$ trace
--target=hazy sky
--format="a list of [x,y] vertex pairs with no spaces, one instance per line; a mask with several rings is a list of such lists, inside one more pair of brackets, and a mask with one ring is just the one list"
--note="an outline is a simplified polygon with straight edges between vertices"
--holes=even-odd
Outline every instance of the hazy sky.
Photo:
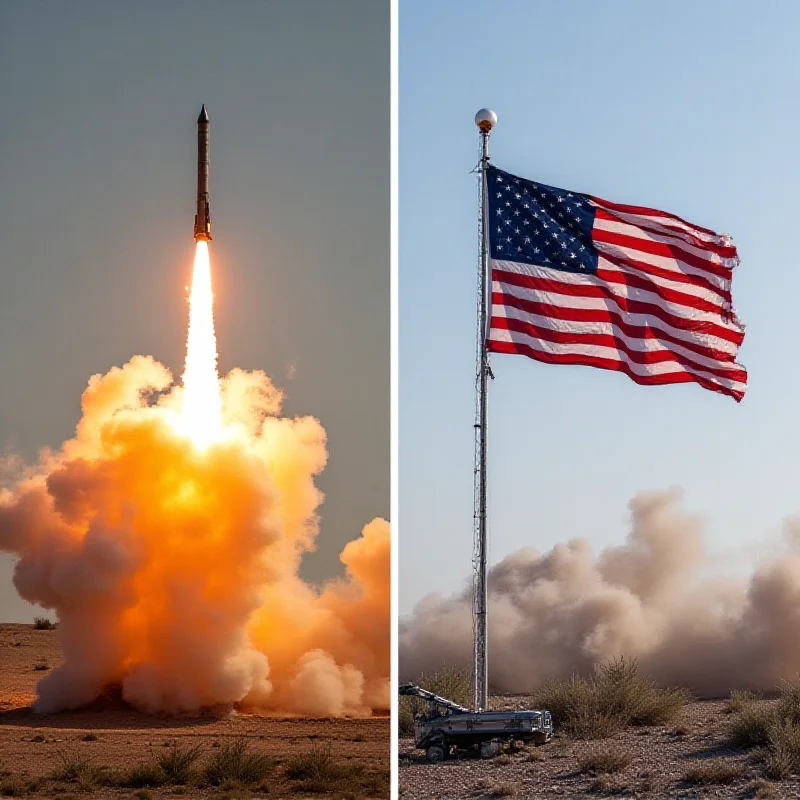
[[741,405],[696,386],[640,387],[620,374],[582,367],[548,366],[517,356],[493,356],[489,440],[490,555],[493,562],[524,545],[544,550],[574,536],[587,536],[596,548],[623,540],[628,529],[626,502],[639,490],[684,486],[684,507],[702,515],[720,567],[741,569],[778,538],[784,518],[800,513],[798,481],[800,373],[796,350],[800,288],[794,195],[799,184],[800,72],[796,56],[800,5],[789,0],[761,4],[715,0],[642,3],[637,0],[504,2],[402,0],[400,8],[400,503],[400,604],[404,613],[426,592],[458,590],[470,573],[472,546],[472,469],[477,238],[475,165],[479,150],[473,114],[486,105],[500,116],[491,143],[494,164],[524,177],[618,201],[657,207],[734,237],[742,262],[734,278],[734,301],[748,331],[739,359],[750,369],[749,391]]
[[[288,394],[287,413],[318,416],[329,434],[330,461],[319,484],[326,494],[318,552],[307,558],[303,573],[314,581],[340,573],[339,552],[375,516],[389,515],[389,248],[390,224],[389,105],[389,3],[372,0],[252,0],[248,2],[83,0],[67,3],[4,0],[0,5],[0,367],[0,444],[33,459],[41,446],[58,446],[78,422],[80,395],[89,377],[140,354],[151,354],[181,376],[185,349],[196,174],[196,117],[205,102],[211,118],[211,205],[214,239],[211,250],[220,368],[264,369]],[[12,587],[10,558],[0,559],[0,621],[31,618]]]

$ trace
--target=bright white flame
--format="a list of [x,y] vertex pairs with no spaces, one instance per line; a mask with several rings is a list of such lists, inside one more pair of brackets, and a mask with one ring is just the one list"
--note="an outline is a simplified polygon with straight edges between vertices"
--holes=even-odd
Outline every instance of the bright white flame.
[[221,414],[222,406],[217,365],[217,353],[213,314],[213,299],[208,244],[204,241],[198,241],[196,251],[190,300],[190,309],[186,364],[183,376],[184,396],[182,419],[185,432],[199,448],[203,448],[222,438],[222,425]]

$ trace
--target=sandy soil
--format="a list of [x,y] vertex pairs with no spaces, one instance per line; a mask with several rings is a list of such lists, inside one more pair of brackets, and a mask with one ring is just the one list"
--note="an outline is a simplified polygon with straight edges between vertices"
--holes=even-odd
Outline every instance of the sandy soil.
[[[85,710],[48,715],[36,715],[31,708],[37,680],[62,661],[55,632],[34,630],[30,625],[0,624],[0,795],[5,781],[44,779],[27,797],[133,797],[133,789],[101,788],[79,795],[73,787],[46,779],[58,766],[63,754],[90,756],[93,764],[124,770],[142,762],[152,762],[170,746],[199,744],[208,751],[242,737],[249,741],[251,750],[268,754],[280,762],[314,747],[330,751],[344,763],[363,766],[368,772],[388,773],[390,727],[388,716],[365,719],[321,719],[265,717],[237,712],[225,718],[160,719],[137,712],[118,699],[102,699]],[[279,765],[258,790],[251,790],[254,797],[305,796]],[[172,797],[179,793],[192,797],[225,797],[225,790],[167,787],[149,790],[153,798]],[[229,793],[230,797],[249,797],[248,792]],[[90,733],[97,737],[96,741],[83,740]]]
[[[673,798],[800,798],[800,782],[797,778],[780,782],[764,781],[762,767],[752,753],[729,748],[726,742],[726,731],[730,716],[725,713],[726,701],[698,701],[687,706],[682,717],[671,726],[634,728],[601,742],[568,741],[557,736],[547,746],[525,748],[516,754],[491,760],[469,759],[449,761],[435,765],[428,764],[422,751],[416,750],[412,739],[400,738],[399,792],[402,800],[498,797],[503,790],[510,796],[525,798],[565,797],[597,800],[602,797]],[[592,786],[594,778],[579,771],[579,763],[588,753],[605,749],[623,750],[631,756],[631,765],[610,778],[602,791]],[[684,780],[688,770],[710,759],[721,759],[740,768],[742,774],[728,785],[693,785]],[[527,697],[493,697],[493,708],[531,708]]]

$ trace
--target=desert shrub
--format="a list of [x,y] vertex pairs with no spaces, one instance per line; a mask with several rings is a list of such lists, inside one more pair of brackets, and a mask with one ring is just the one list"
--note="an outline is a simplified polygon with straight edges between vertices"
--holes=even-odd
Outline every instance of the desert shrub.
[[683,689],[660,686],[642,673],[636,661],[623,658],[598,666],[591,676],[551,680],[535,693],[534,707],[550,710],[556,724],[564,733],[579,739],[600,739],[609,737],[631,725],[646,725],[667,724],[675,719],[690,699],[689,693]]
[[79,754],[60,752],[57,756],[59,763],[51,775],[53,780],[72,784],[78,784],[80,789],[89,791],[98,785],[105,785],[108,780],[109,771],[107,767],[95,765],[89,757]]
[[544,760],[544,755],[537,749],[531,749],[525,756],[524,761],[529,763],[534,762],[539,762]]
[[33,736],[31,740],[32,742],[37,743],[42,743],[46,741],[45,737],[41,734],[36,734],[38,735]]
[[589,791],[596,793],[608,793],[613,791],[615,785],[613,780],[610,775],[606,773],[603,773],[596,776],[589,786]]
[[728,784],[741,777],[745,774],[745,770],[740,765],[728,762],[722,759],[710,759],[710,760],[697,764],[687,771],[682,780],[687,783],[697,785],[720,784]]
[[153,796],[152,792],[145,788],[143,788],[136,791],[133,796],[139,800],[152,800]]
[[286,764],[286,774],[288,778],[299,782],[297,788],[302,791],[321,794],[344,793],[380,797],[389,795],[389,772],[367,772],[363,766],[345,763],[336,759],[329,749],[325,750],[315,748],[289,759]]
[[751,784],[746,788],[753,800],[777,800],[780,796],[776,786],[772,783],[763,779],[758,779]]
[[178,784],[186,784],[192,776],[192,767],[201,754],[203,748],[199,745],[192,747],[176,746],[158,759],[158,764],[169,783]]
[[43,617],[35,617],[34,620],[33,626],[35,630],[53,630],[56,628],[56,624],[52,622],[47,618]]
[[777,719],[769,729],[769,737],[766,749],[762,753],[768,776],[777,779],[782,780],[800,771],[800,725],[790,719]]
[[98,737],[93,733],[89,733],[82,737],[82,741],[87,742],[94,742],[98,740]]
[[770,736],[770,730],[778,718],[776,705],[763,702],[754,702],[746,705],[734,716],[729,725],[729,741],[735,746],[745,748],[763,747],[768,744]]
[[503,753],[494,759],[494,764],[502,766],[510,764],[512,760],[511,756],[507,753]]
[[782,779],[800,771],[800,680],[782,682],[778,699],[772,702],[755,699],[744,704],[739,712],[734,714],[729,726],[729,741],[736,746],[746,748],[759,748],[759,754],[770,777]]
[[507,797],[515,795],[517,790],[513,783],[507,782],[503,782],[492,785],[487,792],[490,797]]
[[728,714],[733,714],[740,713],[746,707],[755,702],[764,699],[762,694],[748,690],[732,690],[724,711]]
[[45,671],[50,669],[49,664],[44,660],[40,660],[33,667],[34,671]]
[[0,782],[0,796],[7,797],[22,797],[28,793],[28,784],[19,777],[8,777]]
[[583,757],[579,762],[578,770],[582,773],[593,775],[615,773],[624,770],[631,762],[631,756],[623,750],[616,748],[609,749],[597,750]]
[[221,745],[214,754],[204,770],[205,779],[212,785],[219,785],[229,782],[233,782],[244,785],[250,785],[263,779],[274,767],[274,763],[272,759],[263,754],[248,752],[248,742],[244,739],[239,739],[234,742]]
[[[469,708],[472,703],[472,692],[471,679],[467,669],[445,666],[436,671],[419,675],[414,682],[422,688],[460,705]],[[400,735],[413,735],[414,717],[425,710],[426,703],[418,698],[402,696],[399,700],[398,726]]]
[[164,785],[167,781],[166,776],[157,763],[152,763],[142,762],[129,770],[121,779],[121,785],[132,788],[139,788],[158,787]]

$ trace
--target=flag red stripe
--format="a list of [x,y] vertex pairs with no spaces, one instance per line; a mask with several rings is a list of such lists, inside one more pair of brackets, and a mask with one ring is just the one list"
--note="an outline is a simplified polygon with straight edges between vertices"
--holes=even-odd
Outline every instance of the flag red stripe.
[[734,259],[738,257],[737,250],[730,240],[716,235],[712,237],[699,235],[686,228],[666,224],[654,218],[616,211],[597,206],[595,214],[596,219],[630,225],[652,235],[667,237],[699,249],[704,250],[724,258]]
[[[688,252],[680,247],[625,235],[595,227],[592,231],[592,237],[593,241],[616,245],[629,251],[647,253],[687,264],[706,273],[722,278],[728,278],[731,272],[730,268],[699,257]],[[684,274],[678,267],[676,263],[675,273]]]
[[744,391],[723,386],[711,380],[685,372],[656,375],[639,375],[625,362],[607,358],[592,357],[581,354],[555,354],[543,352],[525,344],[510,342],[494,342],[490,341],[487,348],[491,352],[523,355],[544,363],[589,366],[607,370],[622,372],[639,385],[658,385],[677,384],[693,382],[713,391],[732,397],[739,403],[744,395]]

